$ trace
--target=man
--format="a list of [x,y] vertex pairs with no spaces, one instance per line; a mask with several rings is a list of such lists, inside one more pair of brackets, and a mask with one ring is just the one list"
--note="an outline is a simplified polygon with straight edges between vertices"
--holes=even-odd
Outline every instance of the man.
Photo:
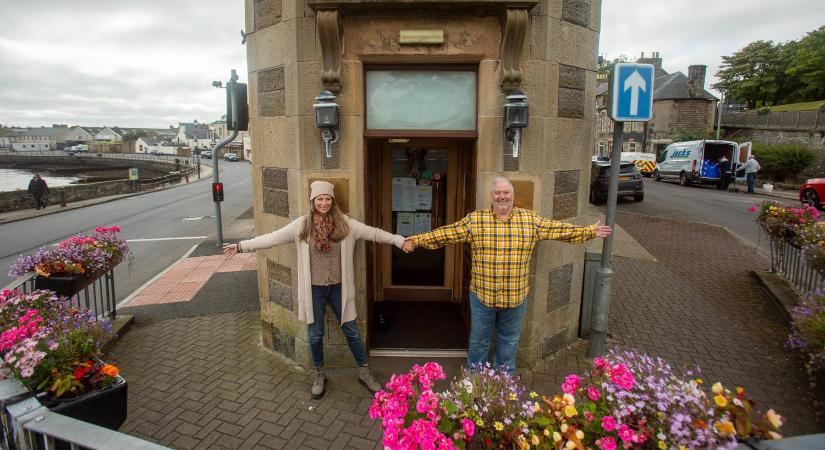
[[456,223],[408,238],[404,245],[404,251],[410,251],[417,246],[434,249],[455,243],[470,243],[472,251],[472,273],[469,299],[471,310],[471,326],[467,362],[468,366],[483,363],[487,360],[493,328],[496,332],[495,365],[505,367],[511,374],[515,369],[515,359],[528,289],[529,267],[533,249],[539,240],[550,239],[578,243],[597,237],[606,237],[612,233],[611,227],[598,225],[580,227],[544,218],[529,210],[514,207],[514,188],[506,178],[498,177],[491,184],[491,208],[474,211]]
[[731,162],[723,155],[719,160],[718,166],[720,173],[720,182],[718,186],[719,190],[727,190],[730,183],[731,175]]
[[45,198],[49,191],[46,182],[41,178],[39,174],[34,174],[34,175],[28,186],[28,191],[34,198],[37,210],[45,208],[47,204]]
[[747,182],[747,194],[755,194],[755,181],[757,173],[761,168],[754,155],[750,155],[748,159],[745,163],[740,170],[743,170],[745,174]]

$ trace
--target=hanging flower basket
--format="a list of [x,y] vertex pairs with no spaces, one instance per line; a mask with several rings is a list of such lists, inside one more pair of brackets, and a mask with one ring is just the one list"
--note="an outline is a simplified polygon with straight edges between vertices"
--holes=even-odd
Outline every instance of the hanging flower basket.
[[78,275],[63,275],[45,276],[37,275],[35,278],[35,289],[41,289],[53,291],[60,296],[67,297],[71,297],[86,288],[100,278],[106,272],[103,271],[98,273]]

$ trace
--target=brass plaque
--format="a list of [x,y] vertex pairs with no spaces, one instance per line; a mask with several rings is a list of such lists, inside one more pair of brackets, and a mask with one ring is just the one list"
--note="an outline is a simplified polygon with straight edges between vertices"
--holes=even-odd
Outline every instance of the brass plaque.
[[399,30],[399,44],[444,44],[444,30],[422,29]]

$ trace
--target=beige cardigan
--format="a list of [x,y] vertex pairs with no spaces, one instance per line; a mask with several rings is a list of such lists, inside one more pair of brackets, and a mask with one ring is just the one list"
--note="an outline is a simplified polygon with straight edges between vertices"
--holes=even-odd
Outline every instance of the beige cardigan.
[[[239,242],[239,250],[245,252],[268,248],[278,245],[294,242],[297,248],[298,302],[298,319],[309,324],[314,323],[314,316],[312,303],[309,244],[298,237],[306,216],[302,216],[281,229],[252,239]],[[347,217],[350,233],[341,241],[342,323],[346,323],[355,319],[357,314],[354,300],[355,294],[353,257],[356,240],[361,239],[382,243],[391,243],[402,249],[405,240],[404,236],[396,235],[371,227]]]

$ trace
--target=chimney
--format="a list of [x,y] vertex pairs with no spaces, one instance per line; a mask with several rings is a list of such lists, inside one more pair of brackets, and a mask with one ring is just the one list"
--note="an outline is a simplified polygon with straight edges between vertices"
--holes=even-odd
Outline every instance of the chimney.
[[667,74],[662,68],[662,59],[660,56],[659,52],[652,52],[649,57],[645,57],[645,53],[641,51],[641,55],[636,62],[640,64],[650,64],[654,66],[654,79]]
[[706,72],[707,65],[692,65],[688,67],[688,91],[691,98],[698,98],[703,96]]

